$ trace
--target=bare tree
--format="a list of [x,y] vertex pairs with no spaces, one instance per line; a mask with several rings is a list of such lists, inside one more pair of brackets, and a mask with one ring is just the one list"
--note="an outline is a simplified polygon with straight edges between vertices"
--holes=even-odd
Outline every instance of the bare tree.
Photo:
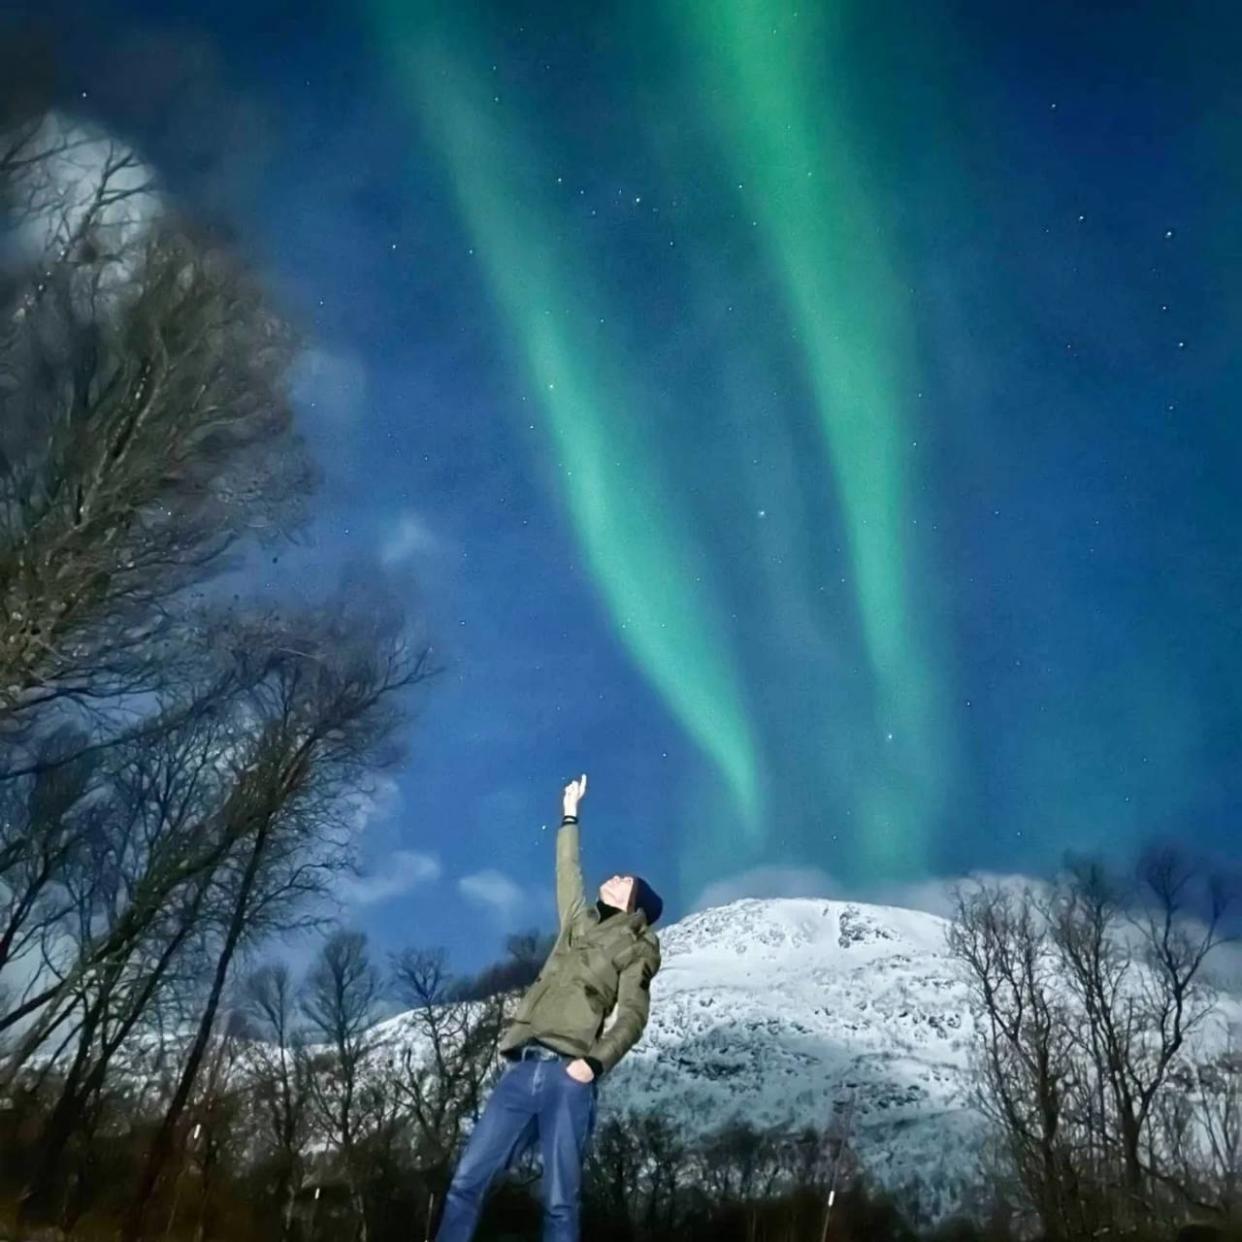
[[366,1072],[379,1040],[372,1026],[381,992],[381,978],[371,962],[364,933],[343,930],[332,935],[325,943],[306,980],[303,1011],[322,1047],[316,1051],[311,1078],[311,1100],[321,1124],[338,1149],[354,1206],[359,1242],[366,1242],[369,1236],[361,1156],[366,1134]]
[[[226,1116],[223,1064],[228,991],[241,956],[269,934],[318,921],[331,879],[352,862],[347,800],[366,794],[374,772],[394,757],[398,692],[430,675],[426,654],[410,651],[395,616],[330,605],[294,616],[215,606],[210,583],[244,541],[275,538],[298,524],[314,476],[292,425],[284,378],[295,342],[254,281],[218,248],[167,210],[147,169],[132,150],[56,118],[21,112],[0,131],[0,208],[17,229],[0,271],[0,1038],[0,1093],[19,1087],[44,1101],[23,1194],[24,1211],[46,1207],[75,1139],[91,1139],[119,1091],[133,1092],[135,1113],[155,1128],[123,1237],[141,1238],[164,1173],[192,1124],[205,1134],[204,1099]],[[359,941],[333,938],[311,976],[304,1011],[325,1040],[315,1080],[278,1078],[274,1138],[285,1160],[281,1212],[288,1233],[304,1095],[345,1155],[364,1240],[368,1226],[360,1171],[363,1141],[395,1147],[405,1121],[396,1086],[364,1073],[378,980]],[[157,1048],[161,1091],[137,1080]],[[83,1175],[61,1222],[86,1200]]]
[[[83,754],[83,739],[72,731],[57,730],[39,743],[39,771],[19,781],[0,783],[0,976],[28,962],[37,952],[43,937],[62,920],[67,911],[65,895],[58,889],[92,817],[81,813],[80,804],[90,790],[95,766],[90,756]],[[73,757],[62,763],[65,754]]]
[[1175,1105],[1176,1083],[1191,1076],[1217,1002],[1204,965],[1219,942],[1228,893],[1220,881],[1168,850],[1144,856],[1134,886],[1119,885],[1094,862],[1071,865],[1044,898],[985,885],[959,896],[949,946],[965,967],[980,1018],[980,1103],[1004,1137],[1011,1165],[1048,1238],[1079,1238],[1162,1220],[1173,1225],[1196,1200],[1169,1139],[1186,1135],[1184,1108]]
[[[398,634],[383,648],[369,640],[367,628],[337,609],[318,632],[319,655],[301,627],[299,649],[288,648],[289,630],[283,623],[262,637],[249,626],[241,633],[233,695],[191,722],[108,752],[112,780],[88,810],[105,825],[60,883],[70,898],[70,916],[48,949],[44,986],[4,1019],[31,1017],[10,1058],[9,1081],[50,1038],[60,1038],[70,1060],[44,1134],[42,1160],[25,1200],[36,1208],[50,1187],[66,1143],[87,1099],[97,1092],[121,1048],[136,1035],[163,993],[187,976],[211,981],[201,997],[181,1072],[156,1133],[137,1203],[150,1202],[209,1045],[232,962],[243,943],[294,923],[303,907],[348,860],[349,836],[339,826],[339,799],[358,786],[368,764],[383,761],[394,716],[387,701],[393,692],[425,672],[425,660],[407,659]],[[144,1210],[136,1209],[129,1228],[141,1229]]]
[[308,1056],[304,1040],[299,1036],[297,999],[289,970],[282,962],[261,967],[246,978],[240,1001],[257,1037],[251,1047],[251,1078],[261,1110],[263,1141],[273,1154],[273,1193],[281,1224],[280,1242],[286,1242],[292,1235],[295,1199],[300,1179],[307,1136],[309,1088]]
[[1192,1066],[1178,1068],[1171,1077],[1171,1090],[1161,1094],[1154,1110],[1152,1147],[1162,1155],[1161,1163],[1152,1168],[1194,1208],[1215,1217],[1232,1220],[1242,1214],[1242,1055],[1232,1043],[1223,1052],[1197,1060]]
[[[675,1229],[682,1192],[691,1172],[692,1150],[685,1138],[683,1127],[670,1117],[654,1113],[647,1113],[636,1119],[636,1129],[647,1185],[646,1201],[639,1219],[648,1234]],[[775,1162],[769,1171],[773,1179],[777,1174]],[[764,1192],[771,1191],[770,1179]]]
[[[836,1186],[848,1199],[861,1189],[856,1163],[840,1151],[840,1133],[812,1128],[792,1131],[782,1127],[762,1128],[735,1122],[703,1135],[688,1138],[682,1125],[662,1113],[631,1110],[608,1118],[599,1127],[587,1153],[585,1194],[594,1220],[607,1223],[610,1242],[683,1237],[800,1239],[823,1242],[824,1197],[833,1164],[850,1165],[849,1175],[838,1177]],[[883,1233],[839,1231],[835,1217],[831,1237],[883,1237]]]
[[[83,163],[57,203],[36,194],[26,209],[47,222],[49,241],[16,308],[0,324],[0,724],[8,742],[4,771],[12,775],[31,767],[20,746],[50,711],[86,713],[94,727],[112,720],[118,702],[165,684],[175,671],[166,643],[185,590],[219,569],[238,538],[274,534],[298,520],[312,474],[293,430],[283,380],[292,349],[291,334],[266,306],[260,291],[228,258],[162,213],[136,227],[121,227],[119,207],[150,188],[135,172],[134,156],[113,144],[85,143]],[[9,144],[8,175],[33,184],[74,176],[65,136],[27,136]]]
[[[1226,890],[1169,849],[1143,857],[1138,868],[1138,888],[1129,896],[1092,864],[1077,866],[1057,889],[1052,906],[1052,931],[1068,984],[1086,1020],[1075,1027],[1081,1052],[1089,1058],[1097,1088],[1093,1094],[1102,1140],[1120,1159],[1126,1217],[1148,1220],[1153,1206],[1149,1194],[1151,1162],[1144,1157],[1152,1111],[1187,1043],[1215,1010],[1216,998],[1202,967],[1221,937],[1220,924],[1227,905]],[[1190,902],[1200,885],[1205,886],[1206,906],[1192,908]]]
[[80,846],[69,855],[56,880],[65,898],[65,916],[43,940],[43,967],[29,996],[0,1019],[0,1031],[27,1023],[0,1077],[6,1084],[88,996],[136,978],[126,971],[150,948],[169,968],[176,953],[163,957],[174,940],[178,949],[192,938],[211,892],[211,879],[235,848],[239,825],[219,813],[231,786],[219,756],[230,743],[234,720],[227,711],[203,711],[112,749],[98,771],[98,787],[90,803],[75,810],[86,819],[78,832]]
[[220,1201],[231,1168],[240,1161],[247,1131],[243,1119],[248,1111],[249,1087],[242,1060],[246,1046],[244,1017],[236,1009],[222,1014],[211,1055],[195,1081],[188,1127],[198,1188],[195,1210],[194,1242],[205,1242],[220,1235],[221,1218]]
[[413,1040],[406,1042],[400,1051],[397,1084],[412,1121],[416,1160],[421,1168],[431,1173],[434,1181],[443,1180],[466,1125],[478,1119],[487,1083],[495,1073],[497,1046],[505,1023],[505,995],[493,995],[481,1000],[454,1000],[455,984],[448,972],[442,952],[407,949],[392,961],[395,995],[409,1007],[406,1019]]
[[1059,956],[1048,927],[1047,916],[1030,887],[1016,895],[996,885],[980,885],[971,892],[958,891],[948,947],[963,964],[980,1018],[980,1075],[977,1102],[1004,1135],[1010,1159],[1039,1216],[1046,1236],[1053,1241],[1070,1236],[1081,1227],[1082,1190],[1066,1121],[1067,1093],[1078,1072],[1073,1060],[1073,1017],[1064,993]]
[[54,927],[44,946],[43,969],[33,995],[4,1018],[4,1025],[24,1016],[30,1020],[9,1057],[4,1080],[11,1083],[36,1051],[53,1039],[48,1060],[63,1064],[58,1095],[42,1134],[39,1163],[22,1199],[27,1211],[41,1209],[67,1143],[100,1091],[119,1051],[141,1028],[163,990],[172,984],[197,944],[211,896],[213,871],[228,854],[228,838],[211,814],[222,783],[211,759],[218,754],[220,735],[212,723],[198,728],[163,732],[153,745],[113,749],[109,755],[109,780],[85,812],[90,820],[83,845],[58,881],[67,898],[67,917]]
[[141,1235],[145,1214],[203,1060],[235,956],[247,939],[290,929],[309,897],[325,895],[330,880],[350,862],[350,840],[336,826],[343,794],[360,785],[383,754],[399,718],[389,703],[395,692],[427,676],[426,653],[410,660],[399,631],[380,639],[349,609],[329,611],[315,627],[268,624],[257,634],[248,626],[237,637],[248,660],[261,670],[244,699],[250,734],[234,748],[241,753],[229,763],[238,772],[222,814],[240,826],[227,829],[236,849],[217,875],[212,916],[220,921],[211,981],[179,1082],[158,1129],[123,1239],[130,1242]]
[[587,1150],[585,1170],[587,1194],[605,1218],[629,1223],[641,1214],[638,1207],[642,1194],[641,1175],[644,1171],[645,1154],[641,1149],[639,1136],[629,1116],[609,1117],[599,1125]]
[[[28,1027],[0,1076],[6,1082],[36,1048],[67,1025],[87,993],[107,993],[161,912],[177,904],[177,893],[228,858],[230,843],[203,831],[204,850],[193,847],[184,805],[166,806],[159,833],[120,790],[150,777],[131,751],[160,730],[177,732],[172,749],[193,749],[219,700],[239,687],[204,684],[202,627],[189,610],[183,593],[219,568],[240,537],[271,533],[295,520],[311,473],[292,430],[282,382],[292,337],[266,307],[258,287],[227,259],[158,209],[149,177],[131,150],[52,117],[21,114],[0,138],[0,197],[33,252],[0,319],[0,790],[6,813],[0,835],[0,879],[4,900],[0,970],[39,947],[45,961],[8,994],[0,1032]],[[130,749],[83,808],[66,799],[66,790],[85,791],[81,757],[122,742]],[[184,782],[156,776],[143,795],[156,806],[176,802]],[[118,808],[116,848],[108,847],[102,811]],[[135,869],[116,860],[134,854],[134,841],[155,865]]]

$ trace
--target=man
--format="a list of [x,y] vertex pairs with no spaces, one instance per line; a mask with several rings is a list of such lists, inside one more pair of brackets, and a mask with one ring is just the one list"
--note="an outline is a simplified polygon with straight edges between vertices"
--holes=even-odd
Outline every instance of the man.
[[[535,982],[524,995],[500,1043],[500,1051],[510,1062],[472,1133],[448,1191],[436,1242],[470,1242],[489,1185],[536,1139],[540,1142],[543,1168],[544,1242],[578,1242],[582,1161],[595,1118],[597,1083],[640,1037],[649,1016],[649,986],[660,965],[659,942],[651,928],[662,912],[662,901],[643,879],[615,875],[601,885],[597,903],[587,905],[580,866],[578,808],[588,785],[585,773],[563,790],[563,819],[557,837],[556,879],[559,932],[555,945]],[[605,1021],[615,1009],[615,1020],[606,1032]]]

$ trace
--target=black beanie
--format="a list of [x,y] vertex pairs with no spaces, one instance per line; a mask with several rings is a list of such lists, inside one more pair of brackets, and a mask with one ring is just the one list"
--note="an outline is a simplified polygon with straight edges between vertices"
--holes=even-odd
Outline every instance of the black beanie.
[[635,890],[635,910],[641,909],[645,913],[648,926],[654,925],[660,917],[663,909],[663,900],[645,880],[636,876],[634,880]]

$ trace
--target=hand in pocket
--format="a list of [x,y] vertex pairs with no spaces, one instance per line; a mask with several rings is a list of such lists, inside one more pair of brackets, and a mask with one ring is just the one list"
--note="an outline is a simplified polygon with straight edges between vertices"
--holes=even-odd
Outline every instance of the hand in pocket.
[[579,1058],[569,1063],[566,1067],[566,1073],[577,1082],[584,1085],[592,1082],[595,1076],[591,1066],[583,1059]]

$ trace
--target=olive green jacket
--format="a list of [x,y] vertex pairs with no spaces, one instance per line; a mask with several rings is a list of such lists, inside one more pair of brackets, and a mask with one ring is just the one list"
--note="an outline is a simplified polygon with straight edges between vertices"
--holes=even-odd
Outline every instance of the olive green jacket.
[[[650,983],[660,966],[659,942],[642,911],[616,914],[602,920],[596,906],[586,903],[580,864],[579,828],[575,822],[561,825],[557,838],[557,899],[560,933],[539,975],[523,997],[499,1045],[503,1054],[533,1039],[565,1054],[596,1060],[607,1073],[640,1037],[650,1014]],[[615,1020],[605,1033],[605,1021],[615,1007]]]

